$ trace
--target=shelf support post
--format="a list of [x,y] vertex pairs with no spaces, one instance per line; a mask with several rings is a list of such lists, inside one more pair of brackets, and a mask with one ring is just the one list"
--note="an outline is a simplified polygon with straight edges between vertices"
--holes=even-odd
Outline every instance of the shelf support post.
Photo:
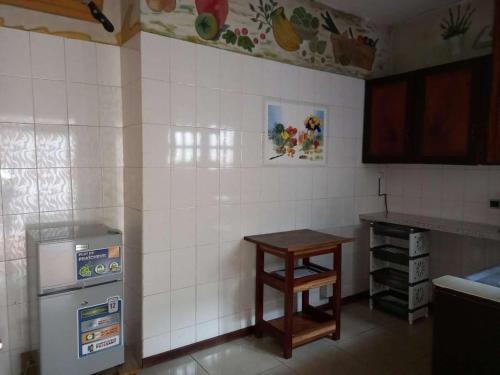
[[263,306],[263,285],[262,274],[264,271],[264,252],[259,244],[257,245],[256,254],[256,277],[255,300],[255,335],[258,337],[262,337]]
[[294,280],[294,270],[295,258],[293,253],[287,253],[285,260],[285,298],[284,315],[285,313],[284,328],[283,342],[284,358],[286,359],[291,358],[292,354],[293,322],[293,316],[294,312],[293,310],[294,294],[293,290]]

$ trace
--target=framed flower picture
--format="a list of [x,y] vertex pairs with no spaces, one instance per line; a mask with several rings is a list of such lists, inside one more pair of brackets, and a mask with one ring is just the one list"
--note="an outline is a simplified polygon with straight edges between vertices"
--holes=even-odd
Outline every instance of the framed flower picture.
[[328,112],[326,107],[312,104],[289,101],[265,100],[265,115],[264,164],[271,165],[326,165],[327,146],[326,137],[328,121]]

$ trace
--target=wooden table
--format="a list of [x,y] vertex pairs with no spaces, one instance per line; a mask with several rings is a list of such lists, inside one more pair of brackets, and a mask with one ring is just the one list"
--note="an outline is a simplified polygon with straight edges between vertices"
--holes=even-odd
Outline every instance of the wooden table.
[[[257,337],[261,337],[264,331],[282,340],[284,358],[292,357],[292,349],[325,336],[329,336],[336,341],[340,338],[341,280],[341,247],[343,243],[351,242],[352,239],[340,237],[305,229],[244,237],[244,239],[257,245],[256,254],[255,331]],[[268,285],[283,292],[285,297],[284,316],[279,318],[268,321],[263,320],[263,290],[264,284]],[[333,296],[330,300],[331,307],[333,314],[331,315],[320,309],[309,304],[309,289],[321,287],[327,285],[333,285]],[[264,253],[268,253],[284,259],[285,263],[284,275],[277,272],[264,272]],[[329,269],[311,262],[309,257],[333,253],[333,268]],[[294,313],[294,294],[302,291],[302,311]],[[314,272],[314,274],[294,279],[294,274],[302,267],[306,267]],[[295,267],[298,259],[302,259],[302,266]]]

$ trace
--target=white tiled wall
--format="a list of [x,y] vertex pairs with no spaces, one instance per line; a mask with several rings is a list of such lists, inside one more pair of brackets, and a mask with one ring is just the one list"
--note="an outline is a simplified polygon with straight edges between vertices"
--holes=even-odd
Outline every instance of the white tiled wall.
[[[427,216],[498,225],[500,221],[500,210],[489,209],[489,199],[500,198],[500,167],[494,166],[410,165],[401,166],[393,165],[388,165],[386,171],[386,189],[389,196],[388,202],[390,211]],[[460,276],[470,274],[500,262],[500,243],[469,237],[433,232],[431,244],[431,277],[437,277],[447,274]]]
[[0,169],[1,192],[0,221],[0,337],[5,347],[0,353],[0,374],[19,374],[19,354],[29,349],[26,277],[25,224],[55,222],[74,219],[78,221],[97,220],[119,228],[123,228],[123,159],[120,62],[120,51],[118,47],[109,46],[5,28],[0,28]]
[[[130,130],[130,138],[142,135],[142,198],[138,208],[142,209],[143,289],[143,357],[149,356],[248,326],[253,321],[254,253],[252,246],[241,240],[244,235],[307,227],[347,235],[357,235],[357,213],[381,210],[377,189],[378,168],[361,165],[362,112],[364,97],[364,81],[295,67],[141,32],[142,129]],[[262,159],[262,139],[264,135],[264,98],[269,97],[318,103],[329,106],[330,124],[328,142],[328,161],[326,167],[264,167]],[[356,245],[347,245],[344,254],[343,294],[348,295],[367,289],[367,252]],[[278,293],[266,289],[266,314],[275,314],[282,308]],[[129,152],[125,135],[125,159]]]

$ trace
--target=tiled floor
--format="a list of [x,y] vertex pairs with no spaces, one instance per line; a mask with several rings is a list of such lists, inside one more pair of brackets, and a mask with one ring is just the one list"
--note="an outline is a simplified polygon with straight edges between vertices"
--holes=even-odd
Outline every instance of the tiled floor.
[[431,345],[432,319],[426,319],[415,322],[412,327],[404,321],[378,311],[370,311],[366,301],[343,306],[341,340],[337,341],[323,339],[293,350],[293,358],[287,360],[282,358],[280,346],[271,338],[257,339],[251,336],[197,352],[193,354],[143,370],[140,375],[194,375],[209,374],[232,375],[249,375],[253,374],[272,375],[299,374],[308,375],[332,374],[339,375],[418,375],[431,374]]

